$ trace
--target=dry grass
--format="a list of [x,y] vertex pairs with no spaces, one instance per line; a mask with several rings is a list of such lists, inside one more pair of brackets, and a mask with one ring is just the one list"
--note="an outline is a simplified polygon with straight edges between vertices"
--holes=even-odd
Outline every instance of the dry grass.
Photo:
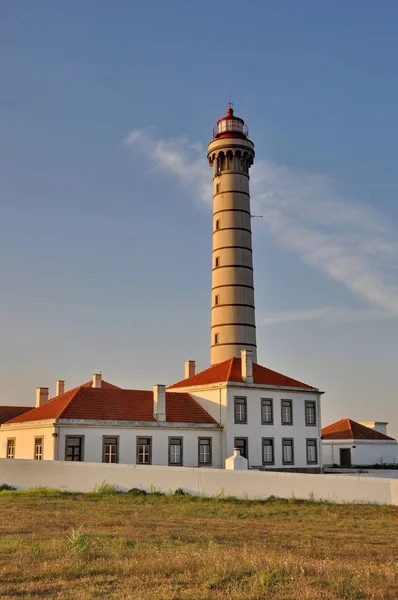
[[270,500],[265,502],[194,498],[182,496],[140,496],[106,493],[83,495],[36,490],[29,492],[0,492],[0,598],[83,600],[91,598],[179,600],[220,599],[258,600],[262,599],[293,600],[398,599],[398,508],[369,505],[336,505],[321,503]]

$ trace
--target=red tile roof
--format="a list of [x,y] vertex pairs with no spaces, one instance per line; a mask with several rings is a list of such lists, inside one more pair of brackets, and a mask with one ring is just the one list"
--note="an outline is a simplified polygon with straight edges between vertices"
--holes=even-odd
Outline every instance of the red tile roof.
[[18,416],[32,409],[32,407],[12,406],[0,406],[0,425],[5,422]]
[[[27,412],[31,412],[37,408],[30,406],[32,407],[0,407],[0,424],[13,420],[17,417]],[[121,389],[116,386],[103,380],[101,382],[101,389]],[[51,400],[55,400],[58,398],[69,398],[70,394],[76,391],[78,387],[72,389],[57,397],[55,397]],[[88,388],[92,387],[93,382],[92,379],[82,384],[81,388],[82,387]],[[3,410],[1,409],[20,409],[13,412],[8,413],[7,410]],[[27,418],[23,421],[36,420],[38,419],[30,419]],[[2,415],[4,411],[4,417],[8,417],[3,419]]]
[[[104,380],[101,380],[101,388],[104,389],[121,389],[121,388]],[[93,381],[92,379],[82,384],[82,387],[92,387],[93,383]]]
[[[130,390],[107,386],[100,388],[92,388],[83,385],[68,391],[61,395],[50,400],[42,406],[34,409],[9,421],[9,423],[19,423],[51,419],[72,419],[122,421],[143,421],[156,422],[153,413],[153,392],[145,390]],[[166,410],[167,422],[178,423],[216,424],[215,420],[187,393],[166,392]]]
[[[228,382],[236,382],[243,383],[241,372],[241,358],[233,357],[223,362],[217,364],[186,379],[180,381],[168,387],[168,389],[191,387]],[[314,390],[318,389],[308,385],[255,363],[253,363],[253,379],[254,383],[279,387],[292,387],[303,388],[316,391]]]
[[344,418],[322,429],[322,439],[326,440],[331,439],[342,439],[365,440],[395,440],[392,438],[375,430],[365,426],[348,418]]

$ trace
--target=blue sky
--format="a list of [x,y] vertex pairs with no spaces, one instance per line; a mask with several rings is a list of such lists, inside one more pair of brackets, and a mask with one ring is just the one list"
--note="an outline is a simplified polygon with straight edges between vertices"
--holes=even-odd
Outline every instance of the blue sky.
[[255,278],[260,363],[324,389],[323,423],[349,416],[358,420],[390,420],[390,432],[398,436],[395,376],[398,333],[398,225],[396,156],[398,148],[397,3],[360,0],[327,2],[304,0],[235,2],[136,1],[72,0],[63,3],[2,0],[0,7],[0,229],[1,275],[0,403],[31,404],[38,385],[54,386],[56,378],[65,378],[70,387],[88,379],[94,370],[102,370],[105,378],[121,385],[140,388],[181,379],[184,359],[195,359],[199,369],[209,365],[211,225],[210,169],[205,164],[205,151],[215,120],[224,114],[231,89],[236,113],[247,119],[256,149],[256,163],[252,173],[253,208],[264,218],[254,220]]

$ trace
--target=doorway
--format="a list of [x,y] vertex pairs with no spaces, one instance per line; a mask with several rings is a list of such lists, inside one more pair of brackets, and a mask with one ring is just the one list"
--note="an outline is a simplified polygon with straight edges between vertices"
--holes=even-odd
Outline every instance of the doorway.
[[344,448],[340,448],[340,466],[347,467],[351,467],[351,449]]
[[239,449],[240,453],[244,458],[248,459],[248,439],[246,438],[235,438],[234,441],[234,448],[235,448]]

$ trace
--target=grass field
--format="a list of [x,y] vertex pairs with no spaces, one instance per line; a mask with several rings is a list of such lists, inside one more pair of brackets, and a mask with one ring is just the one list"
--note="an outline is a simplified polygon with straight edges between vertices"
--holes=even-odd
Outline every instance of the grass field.
[[299,600],[398,599],[398,507],[370,505],[339,505],[271,499],[263,502],[196,498],[181,495],[167,496],[106,493],[106,489],[99,493],[83,495],[41,490],[26,492],[0,491],[0,598],[44,599],[53,598],[76,600],[93,598],[130,599],[251,599]]

